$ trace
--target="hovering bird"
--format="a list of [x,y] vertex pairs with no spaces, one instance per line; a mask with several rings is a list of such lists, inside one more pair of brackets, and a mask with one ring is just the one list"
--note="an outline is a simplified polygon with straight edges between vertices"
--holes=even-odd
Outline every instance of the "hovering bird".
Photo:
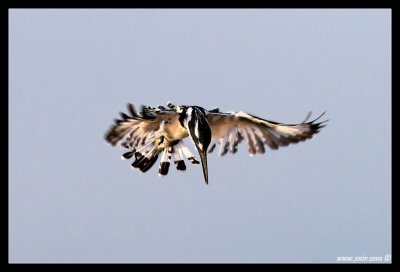
[[158,172],[162,176],[167,175],[173,157],[177,170],[186,171],[186,166],[184,161],[185,157],[194,164],[200,163],[184,143],[183,139],[190,136],[200,156],[205,183],[208,184],[207,152],[211,153],[218,143],[220,147],[219,155],[224,155],[228,152],[236,154],[238,145],[244,138],[247,143],[249,155],[265,154],[265,144],[274,149],[311,138],[324,126],[326,121],[316,123],[325,112],[315,119],[307,122],[311,114],[310,112],[304,121],[298,124],[284,124],[260,118],[244,112],[220,112],[218,108],[209,110],[199,106],[177,105],[168,102],[166,107],[160,106],[154,107],[142,106],[139,114],[131,103],[127,104],[130,116],[124,113],[120,113],[122,119],[117,119],[105,136],[106,141],[113,146],[120,142],[121,146],[129,150],[122,155],[122,159],[130,159],[134,156],[134,162],[130,165],[144,173],[151,168],[161,153],[161,161]]

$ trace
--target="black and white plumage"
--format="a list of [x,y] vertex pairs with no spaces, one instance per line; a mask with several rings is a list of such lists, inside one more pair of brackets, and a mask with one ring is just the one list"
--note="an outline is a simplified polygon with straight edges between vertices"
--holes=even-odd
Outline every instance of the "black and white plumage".
[[105,136],[106,141],[113,145],[119,143],[129,150],[122,155],[122,159],[135,159],[131,166],[145,172],[152,167],[160,154],[161,158],[159,169],[159,175],[167,175],[172,160],[176,166],[177,170],[186,171],[185,158],[195,164],[200,163],[185,144],[182,139],[189,137],[193,140],[199,154],[202,165],[205,182],[208,184],[207,152],[211,153],[219,143],[219,155],[224,155],[229,152],[236,153],[238,144],[244,139],[247,144],[249,155],[264,154],[266,145],[273,149],[277,149],[281,146],[285,146],[312,138],[324,126],[326,121],[316,122],[324,113],[312,121],[307,121],[311,114],[310,112],[304,121],[298,124],[285,124],[267,120],[258,117],[244,112],[233,112],[221,113],[219,109],[207,110],[198,106],[175,105],[169,102],[166,107],[160,106],[156,107],[142,106],[141,112],[137,113],[133,105],[128,103],[129,115],[121,113],[122,119],[117,119]]

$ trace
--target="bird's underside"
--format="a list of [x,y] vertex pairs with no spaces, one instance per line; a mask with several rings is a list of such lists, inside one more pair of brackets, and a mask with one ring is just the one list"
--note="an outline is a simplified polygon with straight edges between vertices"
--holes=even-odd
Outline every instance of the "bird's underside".
[[211,153],[219,144],[219,155],[224,155],[228,153],[236,153],[238,145],[244,139],[247,144],[249,155],[265,154],[265,145],[272,149],[277,149],[281,146],[285,146],[312,138],[323,127],[325,122],[316,122],[324,113],[314,120],[307,122],[311,114],[308,114],[306,120],[298,124],[284,124],[266,120],[244,112],[220,112],[219,109],[207,110],[201,107],[196,106],[174,105],[168,102],[167,107],[160,106],[156,107],[142,106],[139,114],[132,104],[128,104],[129,115],[121,112],[121,119],[116,119],[114,124],[105,135],[106,140],[113,146],[119,143],[128,150],[122,155],[122,159],[130,159],[134,156],[134,162],[130,165],[144,173],[151,168],[157,160],[160,154],[161,162],[159,168],[159,175],[167,175],[172,159],[178,171],[186,171],[185,158],[194,164],[200,163],[182,140],[187,137],[192,138],[201,158],[205,180],[208,184],[208,177],[206,153]]

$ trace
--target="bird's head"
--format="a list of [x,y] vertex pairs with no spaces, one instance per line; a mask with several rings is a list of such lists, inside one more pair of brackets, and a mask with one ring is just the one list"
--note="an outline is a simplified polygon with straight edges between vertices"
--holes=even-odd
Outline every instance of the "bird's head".
[[206,184],[208,184],[208,179],[207,156],[207,150],[209,145],[211,141],[211,129],[207,120],[206,114],[206,110],[204,108],[196,106],[190,106],[180,105],[176,106],[176,110],[180,115],[179,120],[182,126],[185,127],[193,141],[199,153],[202,162],[203,172]]

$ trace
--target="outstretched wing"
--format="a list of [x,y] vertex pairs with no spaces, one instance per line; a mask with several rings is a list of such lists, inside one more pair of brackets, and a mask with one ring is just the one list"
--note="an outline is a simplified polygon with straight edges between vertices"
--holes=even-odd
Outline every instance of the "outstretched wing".
[[287,124],[279,123],[263,119],[247,113],[241,112],[222,113],[216,112],[209,112],[207,117],[212,133],[212,139],[208,152],[212,152],[216,146],[216,142],[220,144],[219,154],[224,156],[227,152],[236,153],[238,144],[245,138],[248,146],[248,151],[251,155],[258,154],[265,154],[264,144],[268,145],[272,149],[277,149],[281,146],[286,146],[292,143],[296,143],[312,138],[313,135],[319,132],[320,128],[324,127],[325,121],[317,123],[317,121],[325,112],[312,121],[306,122],[311,113],[308,114],[306,120],[298,124]]
[[161,122],[178,114],[175,112],[160,106],[157,108],[142,106],[142,110],[139,115],[131,103],[128,104],[128,109],[131,116],[121,112],[120,114],[122,119],[116,119],[114,124],[105,135],[105,139],[113,146],[122,141],[121,145],[128,148],[137,149],[147,144],[148,141],[153,137],[155,132],[159,130]]

